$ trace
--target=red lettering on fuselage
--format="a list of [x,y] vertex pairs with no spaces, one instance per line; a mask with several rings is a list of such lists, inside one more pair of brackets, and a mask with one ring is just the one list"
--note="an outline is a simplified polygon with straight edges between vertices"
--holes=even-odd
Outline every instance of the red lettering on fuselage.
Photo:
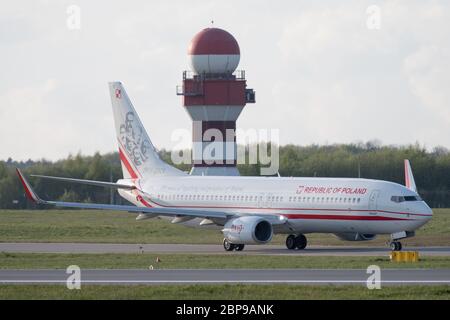
[[297,187],[296,194],[334,194],[357,195],[363,195],[367,193],[367,188],[362,187],[358,188],[352,187],[336,187],[314,186],[306,186],[302,185]]

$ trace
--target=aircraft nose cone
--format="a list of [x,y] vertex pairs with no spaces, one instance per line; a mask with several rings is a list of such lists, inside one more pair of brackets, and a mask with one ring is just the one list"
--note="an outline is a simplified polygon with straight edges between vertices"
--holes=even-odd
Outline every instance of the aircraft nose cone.
[[424,209],[423,207],[424,214],[426,214],[430,216],[429,218],[431,218],[433,214],[433,212],[431,208],[424,202],[423,201]]

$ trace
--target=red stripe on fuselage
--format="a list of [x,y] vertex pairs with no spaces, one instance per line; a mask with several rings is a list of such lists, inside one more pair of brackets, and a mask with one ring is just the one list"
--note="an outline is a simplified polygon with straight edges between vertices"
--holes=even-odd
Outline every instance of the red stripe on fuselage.
[[139,200],[144,206],[148,207],[152,207],[143,197],[139,195],[137,198],[137,200]]
[[149,204],[144,198],[144,197],[139,194],[139,191],[135,190],[132,191],[132,192],[135,196],[136,194],[136,200],[141,203],[146,207],[151,207],[153,206]]
[[[417,219],[412,219],[398,218],[382,216],[360,216],[350,215],[334,215],[317,213],[313,214],[300,214],[296,213],[292,214],[288,214],[274,213],[275,214],[284,216],[290,219],[300,219],[335,220],[349,220],[372,221],[413,221]],[[176,206],[164,205],[160,204],[149,198],[149,201],[157,205],[162,207],[183,208],[199,208],[203,209],[220,208],[218,207],[194,206]],[[292,210],[297,210],[336,211],[348,211],[348,209],[298,209],[288,208]],[[391,213],[389,212],[380,210],[375,211],[369,210],[349,210],[356,212],[380,212]],[[277,208],[244,208],[247,209],[272,210],[277,210]],[[220,207],[224,209],[245,209],[242,207]],[[396,213],[398,214],[409,214],[407,213]],[[280,210],[286,210],[285,208]],[[427,215],[421,215],[424,216],[429,216]]]
[[121,147],[119,147],[119,153],[120,159],[125,166],[130,175],[132,179],[138,179],[138,177],[131,166],[123,151]]
[[360,216],[340,215],[318,214],[281,214],[289,219],[304,219],[335,220],[352,220],[375,221],[390,221],[394,220],[398,221],[413,220],[409,219],[395,218],[382,216]]
[[400,212],[381,210],[355,209],[347,209],[325,208],[279,208],[275,207],[267,208],[252,207],[232,206],[212,206],[190,205],[166,205],[159,203],[147,196],[150,202],[156,205],[161,207],[174,208],[189,208],[212,209],[231,209],[254,210],[268,210],[275,211],[273,210],[300,211],[322,211],[345,212],[365,212],[384,213],[401,215],[422,216],[432,216],[427,214],[419,214],[404,212]]

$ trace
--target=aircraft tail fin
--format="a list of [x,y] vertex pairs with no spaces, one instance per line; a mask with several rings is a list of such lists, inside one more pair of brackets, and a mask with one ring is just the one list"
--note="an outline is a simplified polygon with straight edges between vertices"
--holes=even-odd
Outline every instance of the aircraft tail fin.
[[109,86],[114,118],[116,133],[119,146],[119,152],[124,178],[135,179],[144,179],[153,176],[162,176],[185,175],[185,173],[178,169],[169,165],[161,160],[133,106],[123,86],[120,82],[110,82]]
[[405,186],[409,189],[417,193],[417,190],[412,170],[410,163],[408,159],[405,159],[404,162],[405,180]]

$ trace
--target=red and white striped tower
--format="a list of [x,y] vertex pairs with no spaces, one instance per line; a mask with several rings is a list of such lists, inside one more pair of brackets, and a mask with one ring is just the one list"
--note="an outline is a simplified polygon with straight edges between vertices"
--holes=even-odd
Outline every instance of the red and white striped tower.
[[183,105],[193,121],[193,135],[192,158],[193,166],[190,174],[197,175],[239,175],[236,165],[237,152],[236,147],[236,121],[246,103],[255,103],[255,94],[253,89],[246,89],[245,71],[235,71],[239,63],[240,57],[240,51],[238,43],[232,35],[226,31],[218,28],[206,28],[200,32],[192,39],[188,51],[192,71],[183,71],[183,86],[177,88],[177,94],[183,96]]

